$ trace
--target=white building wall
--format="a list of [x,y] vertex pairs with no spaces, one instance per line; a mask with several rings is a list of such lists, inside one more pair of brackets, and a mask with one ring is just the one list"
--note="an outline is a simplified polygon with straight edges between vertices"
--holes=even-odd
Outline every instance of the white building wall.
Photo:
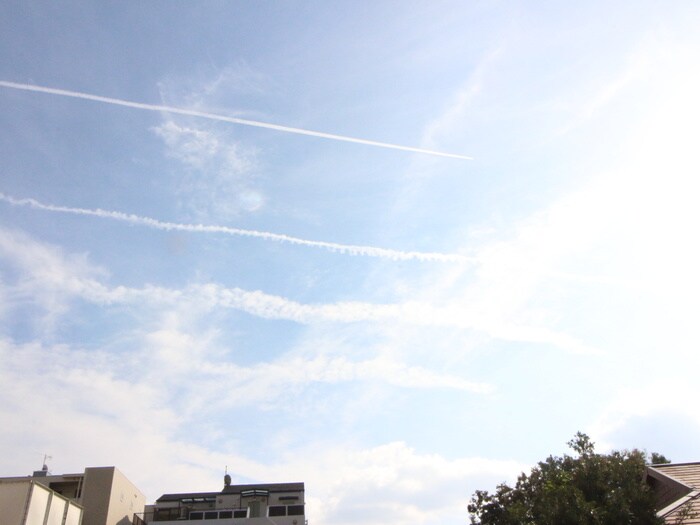
[[68,506],[64,525],[81,525],[82,509],[75,505],[71,504]]
[[38,484],[34,483],[31,486],[31,493],[25,521],[23,525],[44,525],[44,520],[46,516],[47,509],[51,495],[51,490]]
[[182,521],[178,520],[153,522],[159,525],[245,525],[305,525],[305,516],[300,516],[269,517],[249,518],[224,519],[212,520],[190,520]]
[[0,525],[81,525],[82,513],[81,507],[42,485],[29,478],[10,480],[0,480]]
[[53,493],[50,499],[46,525],[63,525],[63,518],[68,504],[68,500],[55,493]]

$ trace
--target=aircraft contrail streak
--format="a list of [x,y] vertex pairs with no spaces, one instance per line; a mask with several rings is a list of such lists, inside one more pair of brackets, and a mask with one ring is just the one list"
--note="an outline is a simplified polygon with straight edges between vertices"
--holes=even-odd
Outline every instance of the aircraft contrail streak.
[[15,206],[23,206],[47,211],[105,218],[166,231],[184,231],[198,233],[216,233],[247,237],[251,237],[311,247],[321,248],[334,252],[352,255],[375,257],[396,260],[408,260],[463,263],[475,262],[475,259],[458,254],[431,252],[405,251],[370,246],[354,245],[311,240],[270,232],[242,229],[218,225],[188,224],[162,221],[148,217],[114,211],[61,206],[43,203],[31,198],[18,199],[0,192],[0,200]]
[[0,87],[62,96],[151,111],[164,112],[191,116],[236,124],[269,129],[290,133],[298,134],[383,148],[393,149],[436,156],[467,160],[474,160],[469,156],[443,152],[364,139],[280,125],[205,112],[168,106],[142,103],[121,99],[101,96],[87,93],[29,84],[18,83],[0,80]]

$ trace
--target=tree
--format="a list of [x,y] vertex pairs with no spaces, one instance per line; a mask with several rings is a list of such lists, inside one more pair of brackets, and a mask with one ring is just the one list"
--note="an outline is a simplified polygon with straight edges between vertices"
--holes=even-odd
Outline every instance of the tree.
[[656,452],[652,452],[649,461],[649,463],[653,465],[660,464],[666,464],[671,463],[671,460],[667,459],[664,455]]
[[532,469],[529,475],[522,473],[513,488],[504,483],[499,485],[493,494],[480,490],[475,491],[468,508],[471,524],[492,525],[651,525],[663,524],[663,520],[656,517],[653,494],[644,481],[646,454],[638,450],[626,451],[614,451],[607,455],[595,453],[594,444],[587,435],[578,432],[568,444],[576,452],[576,457],[565,454],[561,457],[551,456]]

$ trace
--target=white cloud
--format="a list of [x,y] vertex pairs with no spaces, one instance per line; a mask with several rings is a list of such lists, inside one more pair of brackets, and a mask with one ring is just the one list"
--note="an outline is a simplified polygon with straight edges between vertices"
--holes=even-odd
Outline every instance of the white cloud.
[[[23,281],[20,287],[31,287],[32,293],[42,294],[47,289],[52,290],[52,296],[59,297],[61,291],[66,297],[79,298],[99,305],[126,304],[163,308],[187,303],[203,310],[226,308],[238,310],[263,318],[289,320],[304,324],[327,323],[381,322],[425,326],[451,326],[483,331],[494,337],[510,340],[536,341],[561,345],[568,350],[583,351],[587,349],[570,338],[542,327],[532,327],[515,322],[495,323],[478,311],[479,304],[453,302],[444,306],[436,307],[429,304],[412,301],[396,304],[378,304],[358,302],[341,302],[325,304],[305,304],[257,290],[249,291],[238,288],[226,288],[214,283],[190,285],[182,289],[171,289],[149,285],[139,288],[119,286],[110,287],[89,276],[73,271],[70,263],[55,255],[50,265],[51,273],[47,273],[43,258],[28,258],[24,255],[28,246],[37,246],[33,250],[51,251],[25,238],[21,244],[8,244],[3,255],[6,259],[20,261],[29,278]],[[60,272],[60,279],[52,277],[54,272]]]
[[163,140],[167,149],[167,154],[181,162],[187,169],[178,185],[178,195],[188,209],[194,212],[196,217],[211,217],[228,218],[236,216],[242,211],[251,212],[259,210],[264,205],[264,195],[255,187],[256,153],[233,140],[226,134],[213,128],[208,129],[195,124],[180,125],[171,119],[166,119],[163,124],[152,129]]
[[501,49],[495,49],[482,57],[464,84],[455,94],[454,98],[443,112],[426,125],[423,134],[422,144],[432,148],[466,127],[468,113],[474,101],[482,92],[484,85],[484,78],[497,61],[502,52]]
[[[0,381],[13,387],[0,391],[0,423],[5,430],[0,436],[0,443],[5,449],[22,451],[4,462],[4,468],[21,475],[41,460],[41,451],[53,455],[51,466],[54,472],[80,471],[86,466],[115,464],[146,493],[150,501],[167,492],[219,489],[225,464],[237,482],[262,481],[306,481],[308,501],[307,515],[316,522],[330,525],[348,523],[349,516],[362,514],[372,518],[366,523],[450,523],[450,518],[463,519],[466,503],[472,491],[513,477],[525,467],[513,461],[492,461],[479,458],[448,459],[436,454],[420,454],[401,441],[366,448],[344,443],[329,444],[309,434],[302,447],[252,458],[235,450],[236,427],[229,428],[223,419],[218,430],[229,433],[231,445],[211,449],[196,431],[198,445],[182,436],[183,430],[199,424],[200,417],[172,398],[173,394],[187,399],[201,391],[209,379],[177,372],[183,357],[191,367],[204,355],[203,348],[194,348],[190,355],[185,348],[197,340],[156,331],[145,339],[153,342],[134,354],[117,355],[99,350],[84,350],[63,345],[46,346],[36,343],[18,345],[6,340],[0,341]],[[338,365],[328,362],[322,364],[312,363],[304,374],[335,381],[356,375],[358,370],[338,372]],[[208,388],[209,402],[219,409],[220,388]],[[254,367],[252,374],[276,374],[275,366]],[[226,390],[226,397],[238,396],[238,392]],[[346,362],[341,367],[354,366]]]
[[[171,120],[167,120],[152,130],[163,139],[168,149],[168,153],[173,157],[193,168],[202,169],[218,154],[221,147],[220,141],[213,133],[195,128],[180,126]],[[237,165],[241,164],[239,160]]]
[[104,218],[124,222],[130,224],[141,225],[164,231],[181,231],[199,233],[215,233],[246,237],[251,237],[266,240],[320,248],[333,252],[357,256],[364,256],[382,258],[393,260],[407,260],[468,263],[474,260],[462,255],[454,253],[446,253],[407,251],[397,250],[372,246],[352,245],[331,242],[310,240],[266,231],[249,230],[218,225],[187,224],[162,221],[153,218],[109,210],[69,207],[43,203],[31,198],[18,199],[0,192],[0,200],[15,206],[25,206],[46,211]]
[[[202,332],[197,330],[195,319],[200,319],[216,308],[232,308],[265,318],[291,320],[302,323],[333,322],[347,322],[390,319],[401,321],[401,306],[340,303],[333,305],[306,305],[278,296],[235,288],[224,288],[215,284],[191,285],[183,289],[170,289],[146,285],[142,288],[110,287],[100,282],[98,278],[103,272],[89,264],[84,256],[76,258],[19,233],[0,230],[0,258],[21,270],[16,280],[6,282],[6,288],[11,295],[19,296],[43,309],[56,320],[67,314],[71,302],[80,299],[100,306],[127,305],[138,322],[133,329],[134,335],[122,334],[121,338],[133,346],[133,337],[141,337],[145,352],[124,354],[133,362],[149,363],[147,376],[156,370],[164,375],[157,381],[191,391],[189,406],[204,406],[216,399],[216,391],[226,388],[242,392],[240,399],[264,400],[283,392],[285,385],[315,382],[364,381],[378,381],[407,388],[448,388],[482,393],[490,390],[487,385],[382,358],[352,361],[343,357],[329,358],[319,354],[312,358],[286,355],[279,361],[254,365],[248,368],[216,360],[225,356],[225,350],[216,346],[217,332]],[[163,320],[156,330],[148,327],[150,316],[143,317],[148,310]],[[422,313],[419,307],[410,317],[417,320]],[[199,374],[200,381],[192,388],[194,374]],[[296,371],[289,375],[290,365]]]
[[161,97],[167,104],[202,110],[208,107],[226,107],[233,103],[238,103],[241,96],[253,94],[262,95],[273,89],[268,78],[260,72],[253,69],[244,60],[228,66],[194,74],[190,71],[184,76],[169,76],[158,83],[159,90]]
[[478,488],[489,488],[501,481],[510,481],[528,467],[513,461],[497,461],[474,457],[449,459],[437,454],[421,454],[403,442],[398,441],[367,448],[344,446],[326,446],[314,451],[317,461],[309,462],[303,450],[298,459],[290,456],[284,468],[303,474],[310,497],[309,516],[317,522],[337,525],[354,523],[403,525],[413,523],[438,525],[464,523],[466,516],[466,507],[472,492]]
[[0,228],[0,258],[9,264],[3,281],[3,313],[7,316],[22,306],[35,305],[42,311],[32,318],[36,328],[47,334],[53,332],[59,317],[67,312],[70,306],[70,301],[76,297],[95,293],[95,289],[103,289],[96,279],[106,277],[106,271],[89,263],[86,255],[67,254],[59,248],[38,242],[21,232]]

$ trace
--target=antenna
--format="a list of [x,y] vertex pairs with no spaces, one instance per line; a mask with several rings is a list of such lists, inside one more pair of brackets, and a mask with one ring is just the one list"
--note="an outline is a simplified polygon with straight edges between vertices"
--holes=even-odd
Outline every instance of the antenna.
[[47,461],[53,457],[45,453],[44,452],[42,466],[41,470],[35,470],[32,475],[34,477],[45,477],[50,474],[49,469]]
[[44,452],[44,456],[42,464],[42,471],[44,471],[48,472],[48,468],[47,461],[49,459],[53,459],[52,456],[45,453]]

